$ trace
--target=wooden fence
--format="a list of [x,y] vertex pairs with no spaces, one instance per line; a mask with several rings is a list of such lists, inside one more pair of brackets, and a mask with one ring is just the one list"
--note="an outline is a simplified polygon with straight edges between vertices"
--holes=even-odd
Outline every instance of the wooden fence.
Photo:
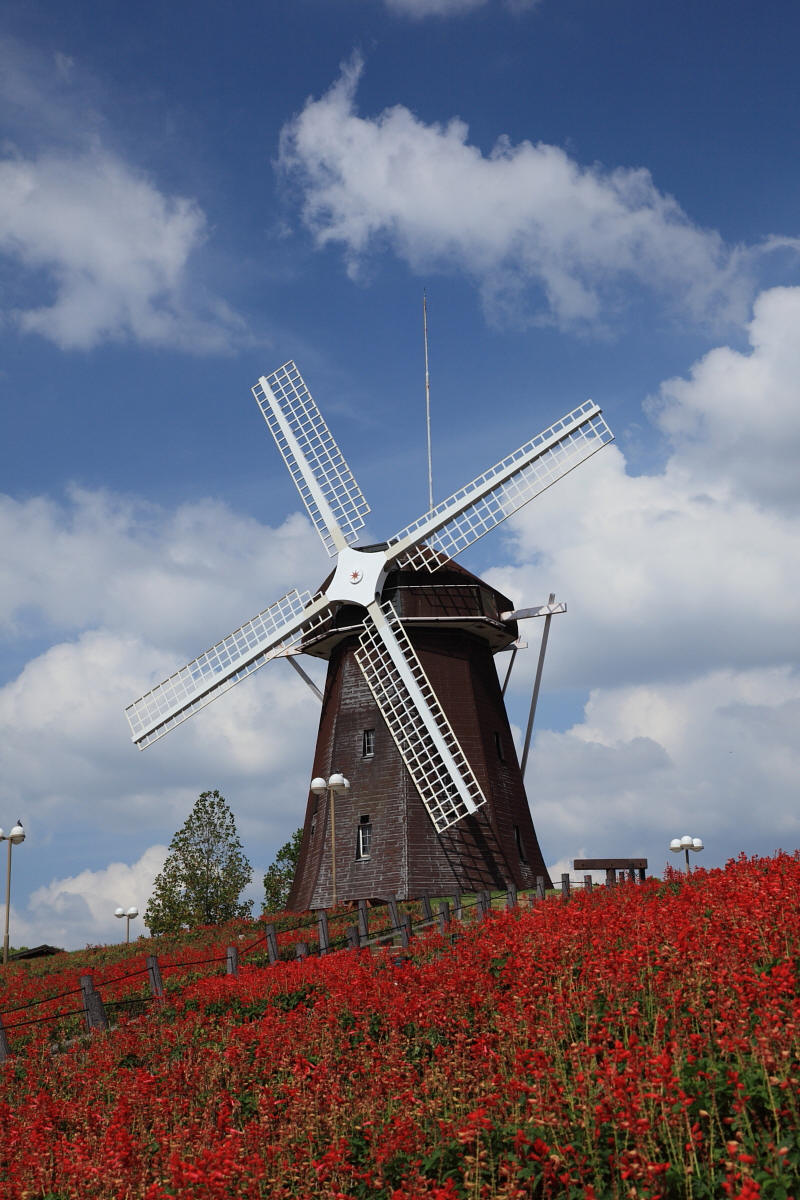
[[[286,960],[278,941],[279,932],[273,923],[267,923],[261,936],[243,948],[228,946],[224,954],[202,959],[160,963],[156,955],[149,955],[143,968],[99,981],[89,974],[81,975],[79,987],[47,997],[0,1010],[0,1063],[12,1055],[8,1035],[15,1030],[49,1021],[56,1022],[80,1015],[86,1032],[109,1029],[109,1014],[127,1007],[142,1012],[152,1003],[159,1007],[165,1003],[164,972],[224,962],[226,975],[238,977],[240,961],[261,946],[266,948],[267,966]],[[368,949],[372,952],[385,948],[407,949],[414,934],[437,924],[443,935],[456,922],[463,923],[469,914],[483,921],[494,905],[490,891],[482,891],[473,896],[458,894],[437,901],[436,914],[430,897],[422,896],[419,900],[422,915],[417,921],[392,898],[384,902],[389,921],[376,929],[378,911],[362,900],[357,902],[357,920],[336,937],[331,937],[328,911],[317,911],[314,919],[280,930],[280,936],[316,928],[317,942],[294,941],[294,957],[301,960],[313,954],[325,955],[344,949]],[[146,974],[150,995],[139,995],[118,1000],[108,998],[115,984]],[[5,1020],[30,1009],[75,996],[80,998],[80,1006],[53,1013],[15,1019],[8,1025]],[[588,874],[579,882],[562,873],[560,893],[562,903],[568,901],[572,887],[582,887],[592,891],[592,877]],[[547,899],[544,877],[538,877],[536,888],[527,894],[527,902],[532,905]],[[516,908],[521,898],[512,884],[501,900],[506,909]]]

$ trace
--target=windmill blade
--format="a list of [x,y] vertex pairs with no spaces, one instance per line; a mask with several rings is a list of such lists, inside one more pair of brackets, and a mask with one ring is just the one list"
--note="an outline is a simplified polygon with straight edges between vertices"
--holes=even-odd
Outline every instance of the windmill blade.
[[357,541],[358,532],[364,525],[364,516],[370,509],[294,362],[289,361],[270,375],[261,377],[256,385],[251,389],[315,526],[329,555],[334,556],[340,550]]
[[355,657],[434,825],[439,834],[484,803],[485,798],[392,604],[373,601],[367,608],[368,615]]
[[397,565],[433,570],[472,544],[613,439],[599,407],[589,400],[523,446],[390,540],[386,558]]
[[310,593],[293,590],[209,650],[179,670],[127,708],[126,712],[132,732],[132,740],[143,749],[269,661],[302,639],[327,620],[330,612],[330,603],[321,593],[312,599]]

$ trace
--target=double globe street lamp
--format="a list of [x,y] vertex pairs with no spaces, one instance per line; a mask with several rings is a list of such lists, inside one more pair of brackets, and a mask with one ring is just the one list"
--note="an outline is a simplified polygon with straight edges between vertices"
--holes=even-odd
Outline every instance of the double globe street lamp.
[[9,926],[10,904],[11,856],[12,845],[20,844],[25,838],[25,832],[19,820],[7,834],[0,828],[0,841],[6,840],[8,844],[6,888],[4,937],[3,948],[3,964],[7,965],[9,954]]
[[676,853],[685,852],[686,864],[686,868],[687,874],[691,872],[689,857],[689,851],[698,852],[704,850],[704,844],[701,838],[684,835],[683,837],[672,839],[670,843],[670,850]]
[[335,794],[350,791],[350,782],[339,772],[332,774],[327,781],[321,777],[316,777],[311,781],[310,788],[313,795],[320,796],[330,794],[331,831],[332,890],[334,909],[337,903],[336,868],[335,839]]
[[123,917],[127,918],[126,923],[126,943],[129,943],[130,924],[130,920],[138,916],[138,908],[132,906],[126,910],[121,907],[116,907],[114,916],[122,920]]

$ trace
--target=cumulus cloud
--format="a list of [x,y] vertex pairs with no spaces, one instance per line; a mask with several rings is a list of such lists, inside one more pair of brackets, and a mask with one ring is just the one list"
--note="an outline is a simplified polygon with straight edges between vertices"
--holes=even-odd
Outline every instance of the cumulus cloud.
[[0,163],[0,252],[19,267],[28,289],[38,273],[45,280],[46,301],[6,309],[24,332],[41,334],[63,349],[88,349],[107,340],[130,340],[197,351],[223,351],[242,331],[242,322],[220,301],[208,300],[213,312],[204,315],[189,291],[188,271],[190,258],[203,245],[207,222],[197,203],[189,199],[164,195],[152,182],[110,153],[98,150],[86,155],[43,154],[35,158],[11,157]]
[[[740,851],[761,852],[798,846],[796,721],[800,710],[800,684],[795,651],[800,642],[800,614],[794,599],[800,587],[798,484],[791,466],[800,442],[800,391],[796,329],[800,289],[778,288],[759,297],[749,329],[750,353],[717,347],[695,364],[686,378],[667,381],[652,408],[673,449],[661,474],[631,477],[617,448],[606,449],[518,515],[508,547],[516,560],[487,574],[519,604],[540,602],[552,588],[569,605],[550,635],[545,686],[591,692],[583,718],[566,732],[540,731],[528,779],[542,842],[580,856],[590,827],[596,855],[647,853],[659,869],[670,838],[688,832],[705,837],[714,863]],[[533,661],[514,681],[520,695],[530,684]]]
[[[29,631],[38,616],[45,648],[0,690],[0,717],[10,734],[0,747],[6,784],[20,800],[34,791],[42,809],[54,814],[63,805],[117,797],[106,819],[119,826],[127,812],[152,825],[185,808],[192,780],[207,788],[216,768],[253,788],[252,811],[264,803],[257,772],[270,772],[277,789],[299,768],[294,736],[311,746],[318,710],[306,687],[284,663],[274,663],[206,713],[142,756],[129,745],[123,710],[137,696],[293,586],[311,588],[325,572],[325,560],[309,521],[295,514],[275,530],[211,501],[180,507],[172,513],[111,494],[74,491],[63,504],[43,499],[0,503],[0,526],[5,548],[0,629],[12,641],[22,620]],[[292,725],[291,735],[267,718],[270,711],[280,711]]]
[[[199,792],[217,786],[227,795],[248,836],[258,833],[262,846],[270,847],[292,820],[301,818],[307,793],[307,776],[320,707],[308,688],[282,661],[274,662],[177,730],[142,754],[132,747],[123,708],[153,682],[163,678],[169,666],[162,651],[137,638],[91,630],[72,642],[56,644],[27,663],[20,675],[0,689],[0,719],[6,732],[0,751],[5,794],[12,807],[24,806],[26,827],[35,840],[56,849],[62,831],[90,827],[95,841],[110,833],[138,838],[169,837],[183,820]],[[103,825],[94,824],[99,811]]]
[[371,250],[389,247],[415,270],[455,269],[474,278],[492,312],[516,321],[528,313],[569,326],[603,325],[604,314],[617,310],[632,285],[656,293],[696,320],[744,319],[751,294],[750,252],[726,246],[717,232],[696,227],[673,197],[659,191],[646,168],[583,166],[557,146],[500,137],[488,154],[469,142],[468,126],[459,119],[427,125],[401,104],[372,117],[359,116],[354,99],[363,64],[356,55],[324,96],[311,100],[283,130],[279,164],[302,192],[302,218],[320,246],[335,244],[343,247],[350,272],[357,276]]
[[[491,0],[385,0],[387,7],[400,14],[414,18],[457,16],[487,5]],[[537,6],[540,0],[504,0],[504,6],[513,11],[519,11]]]
[[46,630],[77,631],[97,627],[121,631],[137,629],[142,637],[190,656],[204,648],[213,616],[214,642],[293,587],[315,587],[325,572],[325,558],[311,524],[297,513],[275,528],[234,512],[222,502],[210,499],[168,511],[136,498],[72,488],[62,502],[42,496],[20,501],[0,494],[0,535],[5,551],[0,566],[0,631],[12,636],[22,621],[29,630],[36,623]]
[[797,478],[791,467],[800,449],[800,359],[793,320],[800,304],[800,289],[779,288],[760,296],[749,329],[750,353],[717,347],[694,365],[687,378],[666,383],[655,412],[673,447],[662,473],[631,477],[616,446],[604,450],[515,517],[510,550],[516,560],[493,572],[492,579],[518,602],[533,603],[551,582],[571,607],[570,634],[554,638],[553,657],[565,685],[589,687],[599,674],[611,685],[727,667],[742,669],[787,662],[787,648],[800,643],[800,620],[794,598],[800,587],[800,562],[794,548],[798,540]]
[[51,61],[8,39],[0,39],[0,89],[9,135],[0,158],[0,259],[5,259],[7,283],[2,313],[24,333],[38,334],[64,349],[88,349],[108,341],[130,341],[203,353],[224,351],[247,336],[242,319],[204,287],[198,268],[207,234],[207,219],[195,199],[166,193],[146,173],[107,146],[113,136],[93,93],[94,87],[72,60],[57,51]]
[[[797,812],[796,791],[800,755],[794,734],[800,714],[800,674],[791,667],[709,672],[689,681],[594,690],[582,721],[565,733],[542,731],[537,740],[528,781],[539,835],[545,847],[569,848],[571,858],[645,854],[656,874],[664,867],[671,838],[687,833],[704,838],[707,849],[696,861],[718,864],[742,852],[768,854],[779,848],[791,850],[800,845],[800,817]],[[587,830],[591,831],[591,843],[587,850]]]
[[755,302],[753,319],[749,327],[750,353],[742,353],[727,347],[716,348],[695,365],[687,379],[676,378],[665,382],[649,406],[659,426],[671,441],[683,467],[699,487],[711,482],[751,501],[796,510],[800,493],[797,482],[800,447],[800,338],[800,289],[783,287],[764,292]]
[[[136,696],[292,586],[315,586],[326,572],[325,557],[306,518],[295,515],[274,530],[211,501],[169,511],[112,494],[74,491],[61,503],[43,499],[0,504],[4,557],[0,635],[13,646],[21,629],[37,628],[43,646],[0,690],[0,765],[7,804],[20,811],[35,858],[20,856],[15,887],[17,895],[33,871],[58,877],[38,892],[36,906],[21,912],[13,940],[75,945],[115,936],[101,918],[122,867],[106,865],[123,838],[128,854],[143,856],[138,869],[143,881],[149,848],[167,843],[202,790],[218,787],[229,800],[257,880],[289,833],[302,821],[320,704],[287,664],[277,660],[142,754],[132,746],[123,710]],[[87,869],[64,881],[61,865],[65,844]],[[111,903],[141,903],[137,895]],[[99,902],[91,900],[97,874]]]
[[14,942],[28,945],[49,944],[65,949],[124,940],[126,923],[113,916],[115,908],[138,907],[140,916],[130,922],[131,939],[146,930],[143,918],[154,880],[163,867],[167,852],[167,846],[155,845],[147,848],[135,863],[113,862],[98,871],[84,870],[73,876],[56,879],[32,892],[25,909],[13,911]]
[[385,0],[387,7],[392,10],[411,17],[418,18],[429,16],[441,16],[458,15],[483,6],[488,0]]

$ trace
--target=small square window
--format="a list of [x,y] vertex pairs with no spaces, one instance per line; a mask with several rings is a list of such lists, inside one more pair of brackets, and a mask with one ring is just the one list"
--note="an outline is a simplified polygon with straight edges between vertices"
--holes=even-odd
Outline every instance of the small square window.
[[498,758],[501,761],[505,761],[505,756],[504,754],[501,736],[499,732],[495,731],[494,736],[495,745]]
[[362,736],[362,758],[370,758],[374,756],[375,748],[375,729],[364,729]]

